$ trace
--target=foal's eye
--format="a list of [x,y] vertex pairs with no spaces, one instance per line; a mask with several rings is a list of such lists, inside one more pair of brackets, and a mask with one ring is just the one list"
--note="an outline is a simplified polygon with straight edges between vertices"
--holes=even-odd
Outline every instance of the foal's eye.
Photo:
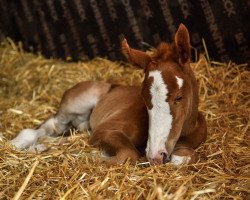
[[182,100],[182,96],[178,96],[175,98],[175,102],[178,102]]

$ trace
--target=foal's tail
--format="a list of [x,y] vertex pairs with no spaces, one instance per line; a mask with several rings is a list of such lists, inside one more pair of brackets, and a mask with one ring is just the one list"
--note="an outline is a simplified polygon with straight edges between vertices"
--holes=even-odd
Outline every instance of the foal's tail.
[[57,114],[51,117],[42,124],[36,129],[25,129],[20,132],[10,143],[19,149],[24,149],[29,147],[35,145],[37,141],[40,137],[47,136],[57,136],[61,135],[69,129],[71,125],[80,130],[89,129],[89,118],[92,110],[96,105],[103,95],[108,93],[112,85],[108,83],[100,82],[92,82],[88,81],[79,83],[68,90],[64,94],[61,101]]

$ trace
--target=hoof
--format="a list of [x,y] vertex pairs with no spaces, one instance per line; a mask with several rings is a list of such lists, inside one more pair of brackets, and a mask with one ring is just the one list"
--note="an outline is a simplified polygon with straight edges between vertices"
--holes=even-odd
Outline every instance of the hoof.
[[175,166],[179,166],[185,164],[192,164],[197,162],[198,160],[198,155],[192,148],[184,147],[182,148],[180,148],[174,151],[171,157],[171,161],[170,162]]

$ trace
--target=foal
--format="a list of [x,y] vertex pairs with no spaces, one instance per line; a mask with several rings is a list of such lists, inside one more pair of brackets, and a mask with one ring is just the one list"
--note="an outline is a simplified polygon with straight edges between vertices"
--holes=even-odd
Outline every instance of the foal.
[[192,163],[196,161],[197,156],[194,150],[206,139],[206,123],[204,117],[198,110],[198,94],[197,83],[193,73],[190,67],[190,49],[189,34],[185,26],[181,24],[175,35],[173,44],[162,43],[154,54],[151,56],[141,51],[130,48],[126,40],[122,40],[122,51],[130,62],[144,69],[145,73],[145,78],[141,87],[131,86],[123,86],[113,85],[109,83],[88,81],[79,83],[64,93],[57,113],[46,121],[36,129],[25,129],[20,132],[18,136],[10,142],[19,149],[23,149],[35,144],[38,138],[46,135],[55,136],[62,135],[71,125],[80,130],[84,130],[90,128],[92,132],[89,142],[92,145],[102,148],[105,152],[111,156],[108,162],[115,164],[122,163],[128,159],[135,161],[139,159],[146,152],[146,156],[151,164],[162,164],[170,161],[176,165],[187,163]]

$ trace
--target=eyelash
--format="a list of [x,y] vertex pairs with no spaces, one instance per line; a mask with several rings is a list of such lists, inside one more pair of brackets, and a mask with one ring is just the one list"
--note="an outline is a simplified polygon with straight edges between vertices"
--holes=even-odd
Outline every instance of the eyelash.
[[178,102],[182,100],[182,96],[178,96],[175,98],[175,102]]

